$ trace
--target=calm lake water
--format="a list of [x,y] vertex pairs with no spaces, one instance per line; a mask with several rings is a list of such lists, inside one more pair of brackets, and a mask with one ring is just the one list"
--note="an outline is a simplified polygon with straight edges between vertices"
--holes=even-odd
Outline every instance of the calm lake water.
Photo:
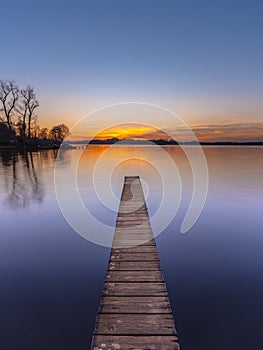
[[[201,216],[188,233],[180,234],[180,228],[191,198],[192,190],[192,177],[189,164],[178,146],[163,147],[176,163],[182,180],[182,200],[175,218],[157,239],[158,250],[171,301],[182,350],[245,350],[249,349],[262,350],[263,346],[262,330],[263,318],[263,235],[263,147],[204,147],[207,160],[210,180],[207,200]],[[0,204],[1,210],[0,231],[0,348],[4,350],[80,350],[89,349],[95,320],[101,295],[110,249],[85,240],[70,227],[61,212],[56,199],[54,185],[54,168],[56,152],[52,150],[23,154],[0,151]],[[150,215],[154,215],[159,207],[162,196],[161,176],[147,160],[155,155],[151,147],[135,146],[115,146],[108,150],[106,146],[88,146],[81,158],[78,170],[78,186],[82,201],[98,220],[113,227],[117,213],[101,204],[92,187],[92,175],[95,162],[107,151],[102,162],[118,162],[119,155],[132,159],[126,161],[113,170],[111,185],[116,202],[120,197],[123,176],[137,174],[149,184],[147,201]],[[83,150],[64,150],[58,161],[58,171],[67,174],[75,159]],[[107,170],[97,173],[96,184],[98,192],[109,184]],[[71,185],[65,182],[65,194]],[[173,170],[163,167],[161,171],[168,172]],[[171,174],[171,188],[175,185]],[[72,211],[76,210],[72,203]]]

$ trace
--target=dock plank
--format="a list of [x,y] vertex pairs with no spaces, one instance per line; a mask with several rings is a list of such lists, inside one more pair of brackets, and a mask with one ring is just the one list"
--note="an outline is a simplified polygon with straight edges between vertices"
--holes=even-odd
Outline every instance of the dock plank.
[[140,296],[131,298],[123,296],[124,297],[104,296],[101,302],[101,306],[100,311],[102,313],[126,313],[124,314],[130,313],[143,314],[150,313],[161,314],[166,313],[171,314],[170,304],[169,306],[169,300],[167,296],[163,296],[159,297],[159,296],[146,297]]
[[167,292],[165,287],[165,283],[161,282],[152,283],[150,282],[132,282],[128,283],[120,282],[106,282],[104,286],[104,293],[105,295],[126,296],[139,296],[148,295],[152,296],[157,295],[167,295]]
[[[114,336],[94,335],[94,342],[98,349],[124,350],[138,350],[142,349],[153,350],[179,350],[179,346],[178,342],[177,337],[173,336],[119,336]],[[96,350],[96,347],[93,347],[92,350]]]
[[163,282],[163,278],[161,273],[158,268],[158,270],[152,271],[147,271],[144,273],[141,271],[108,271],[106,277],[106,281],[109,282],[153,282],[151,283],[159,282]]
[[159,261],[158,255],[157,252],[142,253],[122,253],[122,252],[120,253],[112,254],[110,258],[110,261],[122,260],[123,261],[145,261],[150,260],[154,261],[155,260]]
[[111,270],[128,271],[132,270],[133,271],[144,271],[144,272],[148,271],[157,270],[159,271],[160,269],[159,264],[157,261],[153,266],[152,261],[110,261],[109,264],[108,269]]
[[126,335],[174,335],[176,334],[172,315],[168,314],[146,314],[142,316],[141,314],[108,314],[100,313],[95,326],[95,330],[97,334],[103,334]]

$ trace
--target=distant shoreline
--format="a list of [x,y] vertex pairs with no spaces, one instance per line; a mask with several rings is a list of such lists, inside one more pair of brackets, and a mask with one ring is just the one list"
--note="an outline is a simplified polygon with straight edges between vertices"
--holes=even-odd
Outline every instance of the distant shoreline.
[[93,140],[70,141],[65,141],[66,144],[73,145],[88,145],[86,144],[95,145],[109,145],[113,144],[124,145],[149,145],[153,144],[160,145],[172,145],[177,146],[188,145],[215,146],[263,146],[263,141],[252,142],[237,142],[233,141],[223,142],[199,142],[199,143],[195,141],[177,142],[173,140],[169,141],[163,140],[133,140],[129,139],[119,140],[112,139],[102,140],[98,140]]
[[21,148],[14,144],[10,145],[0,145],[0,151],[31,151],[52,150],[57,149],[57,150],[61,147],[66,150],[69,149],[73,149],[77,146],[82,147],[89,145],[111,145],[116,144],[116,146],[127,146],[131,145],[150,146],[154,145],[165,146],[199,146],[197,145],[206,146],[254,146],[263,146],[263,142],[201,142],[199,143],[195,141],[191,142],[182,142],[159,140],[121,140],[117,141],[109,140],[83,140],[81,141],[66,141],[60,145],[58,144],[34,145],[30,147]]

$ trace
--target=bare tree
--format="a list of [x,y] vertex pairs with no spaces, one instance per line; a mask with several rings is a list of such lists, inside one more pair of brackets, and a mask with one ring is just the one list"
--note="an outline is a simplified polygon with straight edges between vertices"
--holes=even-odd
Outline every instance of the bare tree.
[[0,121],[1,121],[7,124],[9,129],[12,130],[13,124],[12,118],[14,114],[19,98],[19,89],[17,85],[14,81],[10,81],[0,80],[0,97],[1,105],[0,111],[2,115],[1,117],[0,115]]
[[22,130],[23,135],[22,135],[25,139],[26,135],[29,139],[31,136],[31,130],[32,122],[35,117],[35,111],[38,106],[39,108],[39,103],[37,99],[36,100],[36,95],[34,91],[34,88],[30,86],[27,86],[27,88],[20,91],[21,100],[19,104],[15,109],[18,113],[20,116],[20,122]]

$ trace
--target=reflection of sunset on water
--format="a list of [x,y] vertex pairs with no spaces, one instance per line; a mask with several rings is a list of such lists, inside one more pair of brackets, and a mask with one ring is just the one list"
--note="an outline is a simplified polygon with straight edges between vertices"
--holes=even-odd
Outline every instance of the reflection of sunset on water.
[[[243,310],[247,300],[247,286],[251,286],[253,304],[247,304],[245,311],[253,313],[253,320],[243,320],[245,328],[251,327],[256,328],[261,318],[260,308],[262,296],[261,280],[262,276],[262,205],[263,191],[262,180],[263,168],[261,147],[203,147],[209,168],[210,182],[208,196],[204,211],[198,221],[186,235],[180,235],[180,226],[190,202],[193,187],[190,165],[181,148],[177,146],[161,146],[177,164],[182,182],[182,201],[174,221],[158,238],[157,242],[166,281],[170,289],[171,303],[181,314],[184,323],[188,322],[190,335],[195,335],[197,321],[205,330],[214,316],[214,308],[206,308],[207,304],[217,304],[238,333],[240,326],[237,321],[236,310]],[[3,306],[2,313],[6,320],[11,311],[17,315],[11,324],[18,335],[21,328],[17,321],[21,319],[41,338],[42,334],[32,317],[35,311],[51,320],[45,329],[47,339],[53,342],[54,334],[48,330],[51,323],[54,330],[59,322],[69,331],[76,330],[73,346],[80,339],[79,332],[91,337],[94,325],[92,320],[87,328],[87,318],[95,319],[100,296],[97,291],[103,283],[109,250],[84,240],[72,230],[60,213],[54,191],[54,166],[56,151],[48,150],[25,155],[9,154],[5,151],[1,153],[0,174],[1,239],[0,250],[1,266],[5,266],[11,274],[3,293],[7,307]],[[153,216],[158,209],[162,196],[161,180],[153,167],[146,162],[150,154],[154,155],[153,146],[121,145],[88,145],[85,150],[81,149],[66,150],[60,154],[58,165],[65,177],[76,157],[82,152],[78,168],[78,186],[81,199],[99,221],[114,228],[117,214],[103,206],[92,189],[93,181],[91,175],[98,160],[106,152],[110,163],[127,156],[133,158],[120,164],[112,174],[111,181],[112,191],[116,198],[120,198],[123,181],[122,174],[140,172],[141,177],[149,180],[149,194],[147,200],[149,216]],[[11,206],[8,200],[10,194],[22,195],[29,199],[23,210],[16,210],[22,206]],[[75,322],[76,310],[66,307],[69,300],[77,304],[79,321]],[[97,179],[99,186],[104,184],[105,168]],[[18,297],[24,300],[18,309],[15,301]],[[71,189],[66,182],[65,197]],[[167,184],[174,187],[174,178]],[[7,275],[1,270],[2,281]],[[174,195],[169,203],[174,206]],[[190,306],[185,315],[185,308],[190,302]],[[77,210],[72,203],[71,212]],[[164,165],[163,172],[170,172]],[[220,326],[224,330],[225,320]],[[73,319],[73,323],[68,323],[68,319]],[[92,230],[86,226],[87,233]],[[201,310],[204,317],[199,317]],[[102,233],[93,231],[94,235]],[[49,298],[55,293],[55,298]]]

